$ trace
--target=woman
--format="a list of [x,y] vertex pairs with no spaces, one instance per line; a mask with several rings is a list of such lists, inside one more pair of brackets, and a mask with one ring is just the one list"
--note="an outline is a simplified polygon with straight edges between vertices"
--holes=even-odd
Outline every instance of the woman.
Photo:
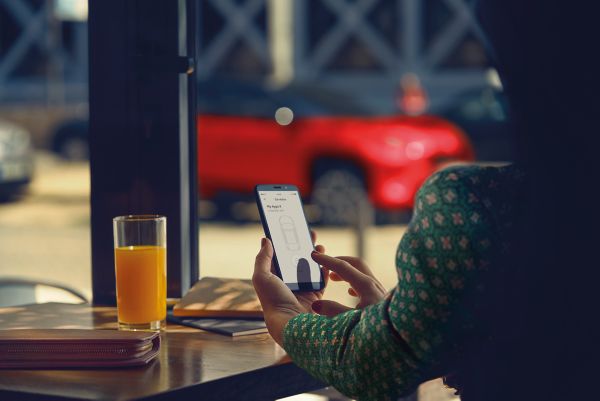
[[312,258],[323,266],[325,278],[347,281],[351,285],[350,293],[360,298],[357,308],[352,309],[331,301],[321,300],[322,291],[293,294],[272,271],[273,245],[266,239],[262,240],[261,249],[256,259],[253,282],[264,310],[266,323],[272,336],[288,353],[296,364],[348,396],[362,400],[393,400],[410,393],[423,381],[451,373],[458,368],[457,363],[471,357],[484,342],[492,341],[490,330],[477,317],[487,306],[489,272],[502,268],[502,257],[510,250],[511,229],[516,218],[523,179],[516,167],[454,167],[438,173],[429,178],[417,194],[413,217],[399,245],[396,256],[397,286],[387,294],[368,266],[360,259],[346,256],[337,258],[326,255],[322,246],[317,246]]

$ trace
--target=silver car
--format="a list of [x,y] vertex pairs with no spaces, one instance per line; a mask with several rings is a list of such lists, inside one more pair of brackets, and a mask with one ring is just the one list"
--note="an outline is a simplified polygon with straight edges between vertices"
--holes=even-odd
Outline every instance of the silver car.
[[5,121],[0,120],[0,200],[4,200],[9,199],[23,192],[31,180],[33,173],[33,153],[31,139],[29,132],[21,127]]

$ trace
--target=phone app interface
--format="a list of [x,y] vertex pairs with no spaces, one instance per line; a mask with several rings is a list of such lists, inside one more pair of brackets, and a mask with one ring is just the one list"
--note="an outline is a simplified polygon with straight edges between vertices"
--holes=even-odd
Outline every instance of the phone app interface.
[[271,236],[275,252],[284,282],[292,287],[298,283],[313,283],[312,288],[318,289],[320,281],[320,269],[318,264],[312,260],[311,253],[314,248],[310,236],[309,230],[307,226],[298,192],[294,191],[258,191]]

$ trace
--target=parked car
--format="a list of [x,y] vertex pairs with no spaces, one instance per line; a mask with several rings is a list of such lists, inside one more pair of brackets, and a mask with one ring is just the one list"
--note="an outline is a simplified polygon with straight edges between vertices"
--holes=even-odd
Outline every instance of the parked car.
[[508,104],[503,92],[499,89],[492,87],[486,87],[467,91],[460,94],[445,105],[434,112],[443,118],[453,122],[464,130],[473,144],[478,160],[487,161],[509,161],[514,160],[515,152],[513,148],[513,136],[508,115]]
[[51,147],[53,151],[65,159],[73,161],[83,161],[89,159],[89,142],[88,123],[87,119],[72,119],[59,124],[54,131],[51,142]]
[[28,131],[14,124],[4,121],[0,121],[0,200],[4,200],[12,198],[18,195],[24,191],[31,180],[33,173],[33,154],[30,135]]
[[[378,209],[387,210],[409,209],[412,205],[415,193],[426,178],[442,165],[452,161],[472,161],[474,156],[471,144],[460,129],[446,120],[431,116],[377,116],[369,114],[352,103],[351,98],[343,94],[305,86],[293,86],[277,91],[249,83],[211,80],[200,84],[198,91],[198,168],[201,196],[210,199],[223,190],[249,194],[256,183],[292,183],[298,186],[303,196],[319,207],[322,221],[328,223],[346,223],[354,219],[359,206],[369,204]],[[288,114],[285,123],[277,123],[275,115]]]
[[[318,220],[330,224],[349,223],[355,219],[357,209],[374,207],[379,210],[406,210],[411,208],[416,191],[427,177],[441,166],[454,161],[472,161],[474,157],[472,146],[461,130],[453,124],[441,118],[432,116],[378,116],[364,110],[346,94],[308,85],[293,85],[277,90],[254,83],[220,79],[212,79],[198,84],[197,114],[198,144],[198,170],[200,197],[207,200],[216,199],[221,193],[250,194],[257,183],[291,183],[298,186],[303,196],[320,211]],[[82,126],[74,121],[64,126],[76,127],[78,140],[88,135],[80,136]]]

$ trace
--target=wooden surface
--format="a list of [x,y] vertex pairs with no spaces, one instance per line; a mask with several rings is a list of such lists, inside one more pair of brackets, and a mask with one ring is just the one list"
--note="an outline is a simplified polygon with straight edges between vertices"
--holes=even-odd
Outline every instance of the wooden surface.
[[[162,335],[162,343],[159,358],[146,367],[121,369],[55,370],[0,370],[0,400],[33,399],[37,400],[52,399],[120,400],[145,399],[248,400],[272,399],[319,388],[324,386],[291,363],[282,349],[266,334],[246,336],[234,338],[169,323],[167,329]],[[0,309],[0,328],[6,329],[27,328],[85,328],[116,329],[116,308],[50,303]]]

